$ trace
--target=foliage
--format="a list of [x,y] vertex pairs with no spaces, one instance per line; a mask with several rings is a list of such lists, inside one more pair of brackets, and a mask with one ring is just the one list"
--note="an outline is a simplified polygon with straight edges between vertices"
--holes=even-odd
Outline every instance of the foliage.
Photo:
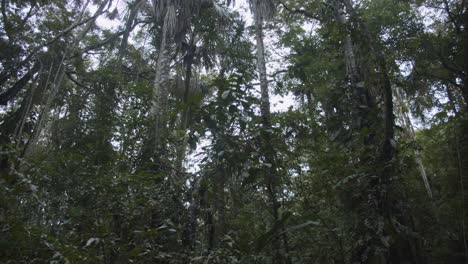
[[[2,0],[0,13],[0,263],[466,263],[468,256],[468,121],[467,7],[465,1],[439,0],[398,1],[382,0],[313,0],[249,1],[193,0],[181,1],[111,0],[67,1],[45,0],[26,1]],[[286,109],[269,112],[279,96],[290,105]]]

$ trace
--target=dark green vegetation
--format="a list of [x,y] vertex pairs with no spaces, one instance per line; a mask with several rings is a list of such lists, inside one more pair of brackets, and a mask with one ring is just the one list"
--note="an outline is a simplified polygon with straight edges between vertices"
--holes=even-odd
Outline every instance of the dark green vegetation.
[[[468,263],[468,0],[248,0],[249,13],[238,14],[231,1],[213,0],[1,0],[0,29],[0,263],[451,263]],[[295,105],[284,111],[271,111],[275,95],[293,95]],[[102,28],[102,21],[116,25],[111,29]]]

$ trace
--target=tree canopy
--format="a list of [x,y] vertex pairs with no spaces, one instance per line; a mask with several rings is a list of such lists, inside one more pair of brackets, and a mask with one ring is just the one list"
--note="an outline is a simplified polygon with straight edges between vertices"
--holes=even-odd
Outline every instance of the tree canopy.
[[461,0],[144,0],[1,0],[0,13],[0,263],[371,263],[468,263],[468,2]]

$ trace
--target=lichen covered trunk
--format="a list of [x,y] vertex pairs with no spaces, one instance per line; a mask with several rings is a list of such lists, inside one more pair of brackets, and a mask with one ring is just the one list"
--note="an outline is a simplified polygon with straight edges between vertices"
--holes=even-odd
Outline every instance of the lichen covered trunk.
[[150,118],[154,125],[152,131],[150,131],[150,138],[151,144],[145,147],[151,148],[149,156],[157,160],[163,148],[163,144],[162,142],[166,135],[167,129],[168,101],[168,90],[167,83],[169,79],[170,57],[170,43],[167,37],[170,30],[170,10],[168,10],[164,20],[161,34],[161,38],[155,72],[155,76],[153,86],[153,95],[151,103]]
[[255,16],[256,38],[256,51],[257,67],[259,74],[258,74],[260,82],[261,94],[261,106],[260,104],[261,111],[261,115],[265,126],[270,126],[270,105],[269,96],[268,83],[266,69],[266,65],[264,45],[263,38],[263,19],[257,15]]

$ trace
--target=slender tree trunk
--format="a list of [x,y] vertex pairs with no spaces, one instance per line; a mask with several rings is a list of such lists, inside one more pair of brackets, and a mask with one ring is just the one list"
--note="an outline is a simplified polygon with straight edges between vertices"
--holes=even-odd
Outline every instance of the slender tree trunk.
[[[191,107],[189,104],[189,99],[190,89],[194,89],[195,87],[191,88],[192,72],[194,57],[195,48],[194,43],[194,34],[192,34],[189,43],[189,50],[185,58],[186,62],[185,76],[184,83],[184,89],[183,102],[185,109],[182,114],[180,128],[182,131],[186,131],[189,121],[190,117]],[[185,157],[186,148],[187,144],[187,138],[184,136],[177,147],[176,169],[180,172],[183,168],[182,164]]]
[[306,102],[308,110],[310,115],[312,116],[314,113],[314,104],[313,100],[314,100],[312,93],[309,91],[306,92],[307,104]]
[[[161,72],[165,69],[162,68],[167,68],[167,60],[166,41],[166,37],[167,25],[164,23],[161,43],[159,49],[159,53],[156,66],[156,72],[153,87],[153,95],[150,113],[153,121],[155,121],[153,135],[154,139],[153,143],[150,147],[157,151],[160,149],[161,132],[162,126],[161,124],[162,120],[161,115],[163,115],[162,110],[165,106],[164,91],[162,91],[163,87],[164,78],[166,78],[165,74]],[[151,156],[155,155],[153,152]]]
[[188,211],[189,215],[187,233],[187,237],[185,243],[185,245],[189,247],[192,251],[195,247],[195,243],[197,238],[197,223],[200,205],[200,199],[201,199],[200,195],[201,191],[200,188],[201,184],[201,180],[195,178],[191,184],[189,194],[190,199],[190,203]]
[[147,147],[151,148],[149,152],[151,153],[150,155],[155,161],[159,160],[164,148],[163,140],[165,139],[167,131],[168,99],[168,91],[167,82],[169,78],[170,70],[170,54],[171,40],[170,36],[172,35],[174,21],[170,20],[175,16],[175,9],[174,5],[170,5],[167,9],[165,16],[161,33],[161,40],[159,48],[158,57],[155,72],[156,70],[153,88],[153,97],[150,112],[150,116],[154,123],[154,128],[150,137],[152,142]]
[[[275,224],[280,222],[279,210],[280,206],[277,195],[278,191],[278,180],[275,171],[275,167],[274,152],[270,138],[270,132],[267,131],[271,129],[270,110],[270,106],[268,85],[265,56],[263,26],[263,18],[258,11],[254,13],[255,30],[256,40],[256,50],[257,68],[259,72],[259,76],[261,92],[261,103],[260,107],[263,126],[266,133],[263,137],[263,141],[266,165],[265,183],[269,198],[272,213]],[[279,237],[277,237],[272,241],[276,256],[274,262],[277,263],[290,262],[287,257],[286,259],[281,252],[281,241]],[[279,227],[279,233],[285,228],[283,226]]]
[[[65,72],[64,67],[65,60],[68,53],[66,51],[62,56],[62,58],[56,72],[54,79],[51,83],[47,82],[44,90],[46,90],[49,85],[51,86],[50,91],[46,98],[43,106],[37,123],[31,137],[25,146],[22,156],[25,158],[27,158],[33,153],[38,141],[47,122],[48,122],[50,109],[58,91],[62,84],[63,79]],[[23,168],[20,164],[20,170]]]
[[21,119],[19,123],[17,125],[15,129],[14,134],[16,138],[16,150],[19,151],[22,140],[22,137],[24,126],[28,117],[33,103],[33,99],[35,94],[36,89],[38,85],[38,81],[43,72],[42,68],[42,64],[41,67],[37,76],[33,81],[28,97],[23,100],[27,100],[26,106],[23,111],[21,115]]
[[219,242],[225,234],[225,190],[224,192],[227,171],[223,164],[221,163],[218,168],[216,172],[216,189],[217,194],[215,199],[215,210],[218,217],[216,225],[216,244],[219,248]]
[[[336,19],[341,26],[344,32],[343,43],[343,47],[346,70],[346,75],[350,85],[356,101],[355,107],[353,110],[356,114],[352,124],[353,129],[359,131],[365,128],[368,129],[369,123],[369,112],[372,107],[372,101],[369,94],[368,89],[366,89],[364,79],[360,70],[357,62],[352,38],[348,29],[348,23],[345,18],[344,13],[339,0],[333,1],[334,9]],[[365,139],[365,143],[369,144],[371,136]]]
[[468,2],[464,1],[462,2],[466,5],[461,7],[462,9],[461,19],[463,24],[463,29],[461,33],[462,43],[462,47],[464,59],[463,68],[465,75],[462,79],[463,80],[462,93],[465,103],[465,109],[468,109]]
[[[98,15],[102,13],[110,0],[106,0],[101,3],[96,11],[93,16],[93,19],[89,20],[81,31],[73,38],[72,42],[66,49],[63,54],[57,70],[53,81],[51,84],[51,89],[42,109],[39,119],[32,136],[26,145],[22,156],[26,158],[32,153],[34,147],[35,147],[44,127],[49,118],[49,112],[53,102],[58,92],[62,85],[63,78],[65,74],[65,63],[68,57],[78,46],[80,42],[86,35],[94,24],[95,20],[96,20]],[[84,11],[86,10],[87,4],[86,4],[80,14],[78,18],[78,24],[83,20]],[[50,83],[46,83],[46,87],[47,85]]]
[[[400,88],[396,87],[395,91],[396,99],[398,103],[398,108],[403,126],[405,130],[406,135],[411,142],[416,142],[414,128],[410,119],[408,115],[406,99],[404,97]],[[416,148],[414,151],[415,156],[415,160],[418,170],[420,174],[427,193],[430,198],[433,199],[432,191],[430,187],[426,172],[425,167],[423,163],[420,151]]]
[[265,127],[271,127],[270,120],[270,108],[269,95],[267,75],[266,70],[266,66],[264,46],[263,37],[264,37],[263,32],[263,19],[257,15],[255,17],[255,24],[256,32],[255,30],[256,38],[256,43],[257,47],[256,49],[257,67],[259,72],[259,76],[261,92],[261,104],[260,106],[262,119]]

